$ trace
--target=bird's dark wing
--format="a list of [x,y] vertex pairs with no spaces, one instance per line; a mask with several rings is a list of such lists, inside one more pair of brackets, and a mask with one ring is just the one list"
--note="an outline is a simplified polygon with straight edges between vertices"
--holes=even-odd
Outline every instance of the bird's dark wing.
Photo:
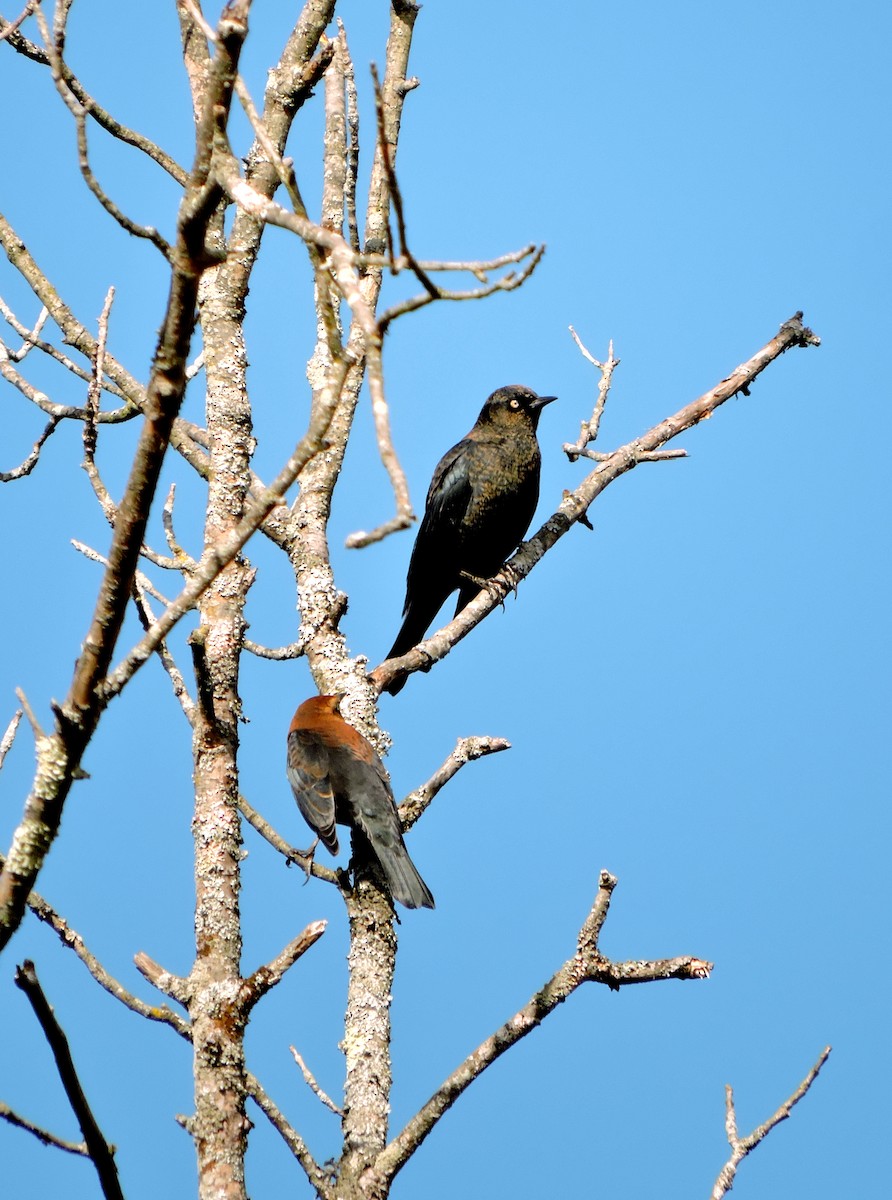
[[287,776],[302,815],[332,854],[336,855],[339,849],[335,823],[335,800],[334,791],[329,775],[329,750],[313,732],[297,729],[288,734],[287,767]]
[[446,453],[437,466],[428,492],[425,511],[409,564],[404,616],[415,606],[424,611],[426,621],[421,636],[450,592],[459,585],[457,576],[462,533],[461,524],[473,496],[469,472],[469,451],[472,445],[465,439]]
[[[425,511],[411,555],[408,571],[402,626],[387,657],[400,656],[422,639],[446,599],[460,584],[462,523],[472,496],[468,465],[468,452],[472,445],[466,438],[445,454],[438,464],[428,492]],[[393,695],[399,691],[404,680],[387,688]]]
[[466,511],[472,495],[469,466],[469,457],[474,447],[474,442],[466,438],[459,442],[444,455],[435,469],[427,495],[424,521],[435,527],[446,521],[450,526],[461,521]]

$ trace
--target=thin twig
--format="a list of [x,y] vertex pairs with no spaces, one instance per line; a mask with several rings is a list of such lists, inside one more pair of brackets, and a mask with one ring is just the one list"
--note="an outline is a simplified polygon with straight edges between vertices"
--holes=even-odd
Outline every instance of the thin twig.
[[23,713],[23,709],[17,709],[7,727],[0,742],[0,768],[2,768],[3,763],[14,741]]
[[611,384],[613,372],[621,360],[614,357],[613,339],[609,340],[608,356],[604,362],[595,359],[582,342],[574,328],[571,324],[568,329],[584,357],[600,371],[601,376],[598,387],[598,396],[592,416],[589,421],[582,423],[579,440],[574,446],[563,446],[571,462],[584,452],[586,446],[597,439],[601,419],[605,408]]
[[323,934],[327,926],[327,921],[323,919],[311,923],[278,954],[274,959],[255,970],[242,984],[242,994],[243,1012],[248,1013],[260,999],[283,979],[286,973]]
[[[372,63],[371,70],[374,88],[376,111],[378,144],[394,211],[396,215],[400,247],[399,253],[407,262],[410,268],[432,299],[439,299],[439,289],[415,258],[408,246],[404,208],[393,162],[391,148],[386,135],[383,98],[377,67]],[[391,246],[392,258],[396,257]]]
[[721,1200],[731,1189],[740,1163],[771,1131],[776,1125],[790,1116],[792,1109],[806,1094],[815,1080],[831,1052],[831,1047],[827,1046],[820,1055],[817,1061],[799,1085],[770,1118],[742,1139],[738,1136],[733,1091],[730,1085],[726,1085],[726,1130],[732,1154],[719,1173],[711,1195],[711,1200]]
[[38,344],[39,336],[49,316],[49,310],[43,305],[33,327],[28,329],[21,325],[17,320],[14,315],[0,298],[0,307],[6,320],[19,332],[23,339],[22,345],[18,351],[10,352],[10,358],[16,362],[22,361]]
[[[36,742],[44,740],[46,736],[23,690],[16,687],[16,695],[29,722]],[[0,856],[0,862],[2,862],[2,856]]]
[[76,1143],[62,1139],[19,1115],[6,1104],[0,1100],[0,1117],[9,1123],[34,1135],[41,1143],[81,1156],[89,1157],[89,1150],[84,1142]]
[[459,739],[450,755],[429,780],[409,794],[399,806],[399,812],[404,831],[410,829],[425,811],[436,795],[454,776],[464,765],[484,756],[511,748],[511,744],[507,739],[487,736],[472,736]]
[[72,1059],[67,1039],[53,1012],[39,983],[33,961],[26,960],[15,972],[15,984],[25,993],[40,1024],[54,1057],[60,1078],[73,1111],[80,1126],[89,1155],[95,1166],[105,1200],[124,1200],[111,1147],[100,1130],[86,1099]]
[[[145,155],[165,170],[179,184],[184,187],[188,180],[188,172],[169,155],[149,139],[117,121],[89,94],[64,62],[63,73],[66,84],[91,118],[116,139],[142,151]],[[11,46],[19,53],[44,66],[50,66],[50,60],[46,52],[33,42],[11,29],[10,24],[0,17],[0,40],[8,38]]]
[[343,1109],[335,1103],[319,1085],[314,1076],[307,1066],[304,1060],[293,1045],[289,1047],[296,1063],[299,1067],[307,1084],[323,1105],[336,1115],[343,1117]]
[[240,794],[238,804],[239,810],[257,832],[275,849],[285,858],[288,864],[295,863],[304,871],[326,882],[340,886],[340,879],[336,872],[318,863],[308,854],[288,844],[262,815]]
[[33,446],[31,451],[19,465],[9,471],[0,471],[0,483],[12,482],[25,477],[31,473],[39,461],[42,448],[56,429],[59,423],[59,418],[51,417],[41,434]]
[[15,33],[22,24],[37,8],[42,0],[29,0],[20,15],[12,21],[6,24],[0,33],[0,41],[5,40]]
[[292,1153],[304,1170],[310,1182],[323,1200],[334,1200],[334,1191],[328,1185],[330,1176],[319,1167],[301,1136],[290,1124],[253,1074],[248,1072],[245,1080],[247,1093],[255,1102],[281,1136]]
[[87,110],[68,85],[61,52],[61,41],[60,37],[51,38],[42,11],[36,13],[53,79],[59,93],[75,122],[79,167],[83,178],[90,190],[102,206],[126,232],[151,241],[168,261],[172,261],[172,248],[155,227],[143,226],[127,217],[102,188],[94,174],[89,159],[86,124]]
[[[165,1006],[148,1005],[124,988],[103,966],[88,948],[80,934],[37,892],[31,891],[27,901],[29,909],[42,922],[52,928],[64,946],[76,955],[99,985],[112,996],[132,1011],[147,1019],[170,1025],[183,1038],[190,1040],[189,1022]],[[0,854],[0,868],[5,860]]]
[[[522,251],[502,258],[512,262],[528,259],[520,272],[509,272],[494,281],[486,282],[479,288],[453,290],[439,286],[436,297],[426,292],[396,303],[382,314],[379,321],[382,334],[386,332],[391,322],[398,317],[426,306],[435,299],[454,302],[471,301],[485,299],[499,291],[510,292],[522,286],[533,273],[545,253],[545,245],[527,247]],[[453,270],[466,270],[478,277],[489,268],[484,264],[470,261],[465,263],[420,263],[426,271]],[[393,264],[394,270],[402,269],[406,262],[402,259]]]

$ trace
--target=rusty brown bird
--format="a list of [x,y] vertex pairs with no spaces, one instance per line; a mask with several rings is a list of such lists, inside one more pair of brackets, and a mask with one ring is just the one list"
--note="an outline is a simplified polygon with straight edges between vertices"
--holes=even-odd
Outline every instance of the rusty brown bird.
[[405,845],[393,793],[381,760],[369,742],[340,716],[339,708],[342,695],[320,695],[304,701],[295,712],[287,737],[287,776],[302,815],[333,856],[339,852],[336,822],[357,831],[379,862],[393,898],[408,908],[434,907],[434,898],[411,861]]

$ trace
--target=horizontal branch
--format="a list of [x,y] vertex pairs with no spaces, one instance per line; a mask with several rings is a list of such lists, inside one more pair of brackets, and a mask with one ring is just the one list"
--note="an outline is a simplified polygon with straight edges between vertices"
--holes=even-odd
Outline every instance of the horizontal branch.
[[789,348],[820,345],[820,339],[802,324],[802,315],[801,311],[782,325],[777,335],[718,384],[638,438],[615,450],[572,491],[566,492],[559,506],[532,538],[523,543],[507,564],[453,620],[401,657],[383,661],[370,675],[379,693],[396,678],[416,670],[426,670],[445,656],[527,576],[550,548],[576,523],[584,520],[589,507],[607,486],[642,462],[676,436],[707,418],[726,401],[738,393],[747,394],[750,386],[760,373]]

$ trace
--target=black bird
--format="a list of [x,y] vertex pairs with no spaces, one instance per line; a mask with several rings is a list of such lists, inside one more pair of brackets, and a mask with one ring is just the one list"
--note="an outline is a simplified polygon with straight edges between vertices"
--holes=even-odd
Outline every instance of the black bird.
[[[422,639],[449,594],[458,589],[457,614],[479,593],[480,586],[466,575],[482,581],[496,574],[527,532],[538,500],[541,457],[536,432],[542,408],[557,397],[539,396],[529,388],[513,385],[499,388],[487,400],[472,430],[438,462],[427,496],[425,512],[410,559],[402,626],[387,658],[403,655]],[[395,696],[405,683],[404,677],[391,683],[386,689]]]

